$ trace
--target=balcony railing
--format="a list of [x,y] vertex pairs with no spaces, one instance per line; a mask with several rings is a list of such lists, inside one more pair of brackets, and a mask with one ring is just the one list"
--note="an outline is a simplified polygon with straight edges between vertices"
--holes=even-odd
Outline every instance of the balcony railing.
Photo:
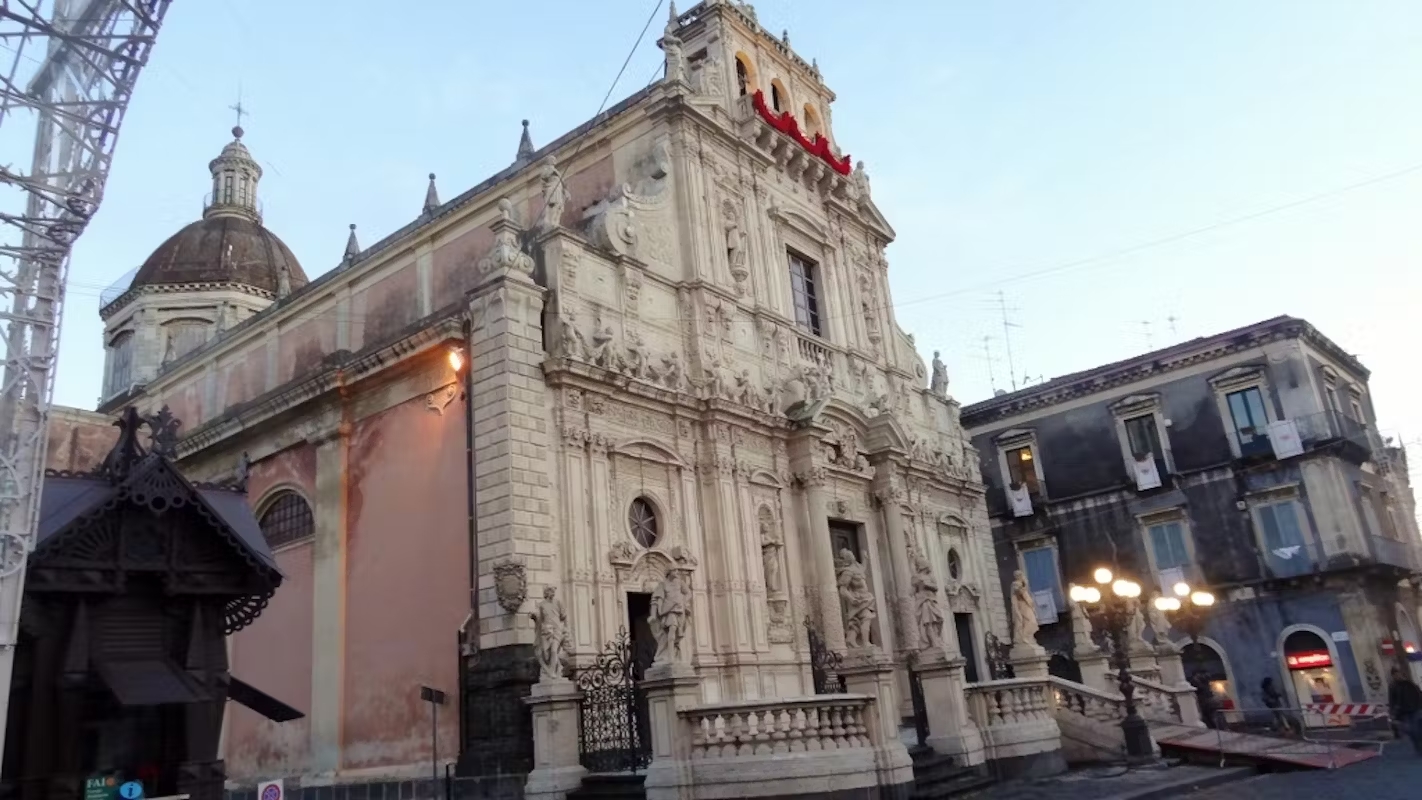
[[1416,548],[1405,542],[1378,536],[1368,536],[1370,546],[1374,560],[1380,563],[1399,567],[1409,570],[1418,570],[1418,561]]
[[1304,449],[1310,450],[1340,443],[1344,450],[1363,460],[1371,459],[1382,447],[1382,440],[1372,426],[1341,411],[1330,410],[1294,418]]

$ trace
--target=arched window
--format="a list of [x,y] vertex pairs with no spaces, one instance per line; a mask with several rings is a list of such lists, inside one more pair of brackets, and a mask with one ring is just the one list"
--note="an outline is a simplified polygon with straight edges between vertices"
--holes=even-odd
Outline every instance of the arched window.
[[314,535],[314,518],[310,506],[302,496],[293,491],[286,490],[279,493],[266,507],[259,520],[259,525],[269,546],[273,548],[303,540]]
[[206,342],[212,326],[208,321],[201,319],[177,319],[164,325],[166,341],[163,356],[163,364],[180,358],[199,347]]
[[118,334],[109,342],[109,369],[107,379],[107,395],[111,395],[127,390],[132,382],[133,334],[130,330]]
[[822,123],[819,115],[813,105],[806,103],[803,110],[804,132],[809,138],[813,139],[815,135],[824,135]]
[[655,508],[651,502],[645,498],[639,497],[632,501],[629,511],[628,521],[631,533],[634,539],[644,548],[650,548],[657,543],[659,535],[659,526]]
[[778,113],[782,111],[782,94],[778,82],[772,82],[771,89],[771,105],[773,110]]
[[1347,691],[1329,645],[1318,633],[1310,630],[1295,630],[1284,639],[1283,647],[1285,663],[1296,700],[1302,704],[1323,704],[1347,701]]
[[961,580],[962,570],[961,558],[956,549],[949,549],[947,559],[949,576],[953,581]]
[[740,57],[736,57],[736,71],[738,90],[739,96],[744,96],[748,94],[749,77],[745,62]]

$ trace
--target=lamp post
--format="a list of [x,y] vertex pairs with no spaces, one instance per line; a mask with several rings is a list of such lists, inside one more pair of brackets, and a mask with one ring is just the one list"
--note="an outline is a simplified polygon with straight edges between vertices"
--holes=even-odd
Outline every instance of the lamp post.
[[1156,608],[1170,615],[1172,623],[1186,633],[1194,644],[1198,644],[1208,614],[1215,602],[1215,597],[1209,591],[1193,590],[1187,583],[1179,582],[1173,586],[1173,596],[1160,596],[1155,599]]
[[1109,569],[1103,567],[1095,570],[1093,576],[1098,586],[1072,585],[1069,594],[1073,601],[1093,606],[1104,623],[1113,645],[1113,665],[1116,669],[1119,688],[1124,698],[1125,716],[1121,723],[1127,758],[1131,761],[1143,761],[1153,759],[1153,747],[1146,721],[1139,715],[1134,699],[1134,685],[1129,671],[1128,626],[1135,613],[1134,601],[1141,595],[1141,587],[1138,583],[1122,578],[1115,578]]

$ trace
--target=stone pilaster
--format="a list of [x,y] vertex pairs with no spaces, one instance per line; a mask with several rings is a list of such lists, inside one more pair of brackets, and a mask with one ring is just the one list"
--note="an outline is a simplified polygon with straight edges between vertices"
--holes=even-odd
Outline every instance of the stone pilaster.
[[313,555],[312,695],[309,716],[311,770],[316,773],[333,773],[342,766],[343,702],[344,697],[347,523],[349,424],[342,423],[307,439],[316,449],[316,468],[313,513],[315,524]]
[[847,691],[851,694],[861,694],[873,699],[872,714],[867,715],[865,721],[870,739],[874,746],[877,776],[881,792],[887,788],[912,784],[914,779],[911,759],[900,737],[897,693],[895,685],[895,663],[892,657],[875,649],[863,648],[848,653],[840,671],[845,679]]
[[903,504],[906,494],[893,475],[893,462],[879,461],[875,466],[876,473],[874,485],[875,497],[879,502],[888,538],[892,584],[885,593],[891,599],[898,624],[897,650],[901,653],[918,651],[920,645],[917,626],[909,592],[913,574],[908,555],[908,543],[903,524]]
[[652,760],[646,772],[645,789],[648,800],[678,800],[692,796],[693,784],[690,748],[693,732],[680,718],[678,711],[693,706],[700,701],[700,681],[690,664],[674,663],[654,665],[640,684],[647,698],[647,712],[652,741]]

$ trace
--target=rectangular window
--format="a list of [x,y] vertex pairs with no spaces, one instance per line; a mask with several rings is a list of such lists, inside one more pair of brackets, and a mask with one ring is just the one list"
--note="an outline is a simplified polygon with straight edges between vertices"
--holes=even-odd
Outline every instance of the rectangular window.
[[1255,513],[1259,536],[1259,541],[1266,563],[1277,577],[1292,577],[1309,573],[1312,568],[1312,556],[1306,545],[1303,511],[1296,500],[1289,499],[1256,506]]
[[[1043,624],[1055,622],[1059,613],[1065,606],[1061,585],[1056,548],[1052,546],[1045,546],[1021,551],[1023,569],[1038,609],[1038,621]],[[1052,601],[1049,613],[1043,601],[1048,598]]]
[[1365,415],[1360,400],[1355,396],[1350,399],[1350,408],[1354,420],[1360,423],[1365,422]]
[[1332,383],[1325,383],[1324,391],[1328,410],[1335,412],[1341,412],[1341,407],[1336,388]]
[[1235,430],[1241,446],[1249,445],[1258,437],[1264,437],[1267,433],[1268,419],[1262,394],[1257,386],[1227,394],[1227,400]]
[[841,551],[847,549],[862,563],[863,557],[860,551],[859,538],[859,528],[857,524],[834,520],[830,520],[829,527],[833,553],[836,559]]
[[1005,454],[1007,463],[1009,486],[1022,486],[1027,488],[1029,493],[1033,495],[1040,495],[1040,488],[1036,470],[1033,451],[1029,444],[1019,447],[1007,450]]
[[1139,458],[1152,455],[1158,458],[1163,455],[1154,413],[1129,418],[1124,421],[1128,445],[1133,456]]
[[1186,545],[1184,527],[1181,521],[1174,520],[1150,525],[1148,529],[1156,570],[1160,572],[1172,569],[1184,570],[1190,565],[1190,559]]
[[811,261],[793,252],[788,252],[788,260],[796,325],[817,337],[822,336],[818,291],[817,286],[817,266]]

